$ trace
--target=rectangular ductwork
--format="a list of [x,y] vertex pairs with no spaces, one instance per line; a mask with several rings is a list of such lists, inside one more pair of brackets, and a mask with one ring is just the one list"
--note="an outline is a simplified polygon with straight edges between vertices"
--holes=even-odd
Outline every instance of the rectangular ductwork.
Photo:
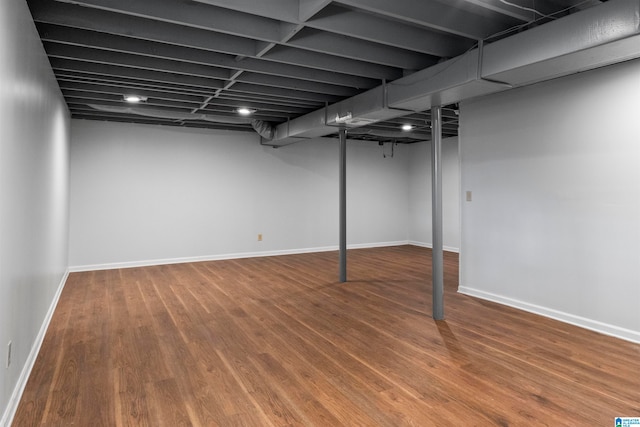
[[360,94],[282,124],[276,128],[276,137],[271,141],[263,141],[264,144],[277,146],[289,144],[301,139],[308,139],[325,136],[337,132],[340,127],[352,128],[364,126],[373,123],[407,115],[411,111],[400,111],[388,108],[386,98],[386,85],[382,85]]
[[480,79],[480,49],[475,49],[462,55],[431,67],[389,84],[388,95],[389,106],[395,108],[416,111],[424,111],[434,106],[451,104],[474,97],[509,89],[510,86]]
[[326,108],[326,113],[327,125],[335,127],[342,126],[349,128],[365,126],[365,125],[406,115],[407,111],[396,111],[388,108],[386,97],[387,85],[383,85],[338,103],[331,105]]
[[612,0],[600,5],[495,42],[485,47],[482,64],[482,77],[508,83],[514,86],[525,85],[640,57],[640,0]]
[[490,44],[482,45],[464,54],[361,94],[300,117],[278,126],[274,139],[265,143],[275,146],[286,145],[300,140],[324,136],[336,132],[339,126],[355,127],[406,115],[415,111],[425,111],[433,106],[453,104],[460,101],[599,67],[640,57],[640,0],[611,0],[600,5],[556,20]]

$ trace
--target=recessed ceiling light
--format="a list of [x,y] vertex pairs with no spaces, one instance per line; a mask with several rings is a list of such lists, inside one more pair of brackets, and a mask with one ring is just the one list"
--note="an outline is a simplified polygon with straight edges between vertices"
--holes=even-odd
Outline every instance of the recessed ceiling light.
[[123,98],[126,102],[132,103],[136,103],[143,102],[147,100],[147,97],[138,95],[124,95]]
[[246,116],[250,115],[256,112],[257,110],[249,108],[243,107],[241,107],[237,109],[236,108],[236,112],[241,115]]
[[413,126],[409,124],[406,124],[402,125],[401,129],[404,131],[409,131],[413,129]]

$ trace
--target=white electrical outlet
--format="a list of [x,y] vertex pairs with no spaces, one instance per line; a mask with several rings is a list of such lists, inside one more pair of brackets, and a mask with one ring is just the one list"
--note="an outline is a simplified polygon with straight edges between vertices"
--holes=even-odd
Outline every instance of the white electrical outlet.
[[12,341],[9,341],[7,349],[7,355],[6,364],[6,368],[9,368],[11,363],[12,344]]

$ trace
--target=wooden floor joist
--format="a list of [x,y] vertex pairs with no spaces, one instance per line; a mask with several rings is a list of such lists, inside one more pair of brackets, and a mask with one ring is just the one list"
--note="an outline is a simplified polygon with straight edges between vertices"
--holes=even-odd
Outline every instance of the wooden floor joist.
[[444,259],[446,320],[436,322],[431,318],[430,250],[411,246],[349,250],[349,283],[337,283],[338,262],[335,252],[182,264],[70,274],[14,419],[14,426],[409,426],[611,426],[615,416],[640,416],[640,346],[511,308],[457,294],[458,255],[447,253]]

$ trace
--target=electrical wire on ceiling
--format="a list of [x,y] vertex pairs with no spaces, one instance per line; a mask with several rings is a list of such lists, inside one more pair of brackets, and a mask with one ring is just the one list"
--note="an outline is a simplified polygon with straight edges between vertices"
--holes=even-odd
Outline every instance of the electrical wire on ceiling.
[[[496,37],[500,37],[513,32],[518,31],[523,28],[536,23],[541,20],[546,18],[549,19],[557,19],[557,16],[570,10],[592,2],[594,0],[584,0],[584,1],[557,11],[547,15],[541,13],[534,9],[532,10],[537,14],[542,16],[525,23],[514,26],[486,37],[483,41],[487,42],[488,41]],[[524,8],[524,7],[511,3],[506,0],[498,0],[505,4],[513,6],[519,8]],[[473,46],[476,47],[477,45]]]
[[554,16],[545,14],[540,12],[534,8],[524,7],[526,6],[521,6],[506,0],[498,0],[502,3],[519,9],[527,11],[532,12],[542,17],[550,19],[556,19]]

